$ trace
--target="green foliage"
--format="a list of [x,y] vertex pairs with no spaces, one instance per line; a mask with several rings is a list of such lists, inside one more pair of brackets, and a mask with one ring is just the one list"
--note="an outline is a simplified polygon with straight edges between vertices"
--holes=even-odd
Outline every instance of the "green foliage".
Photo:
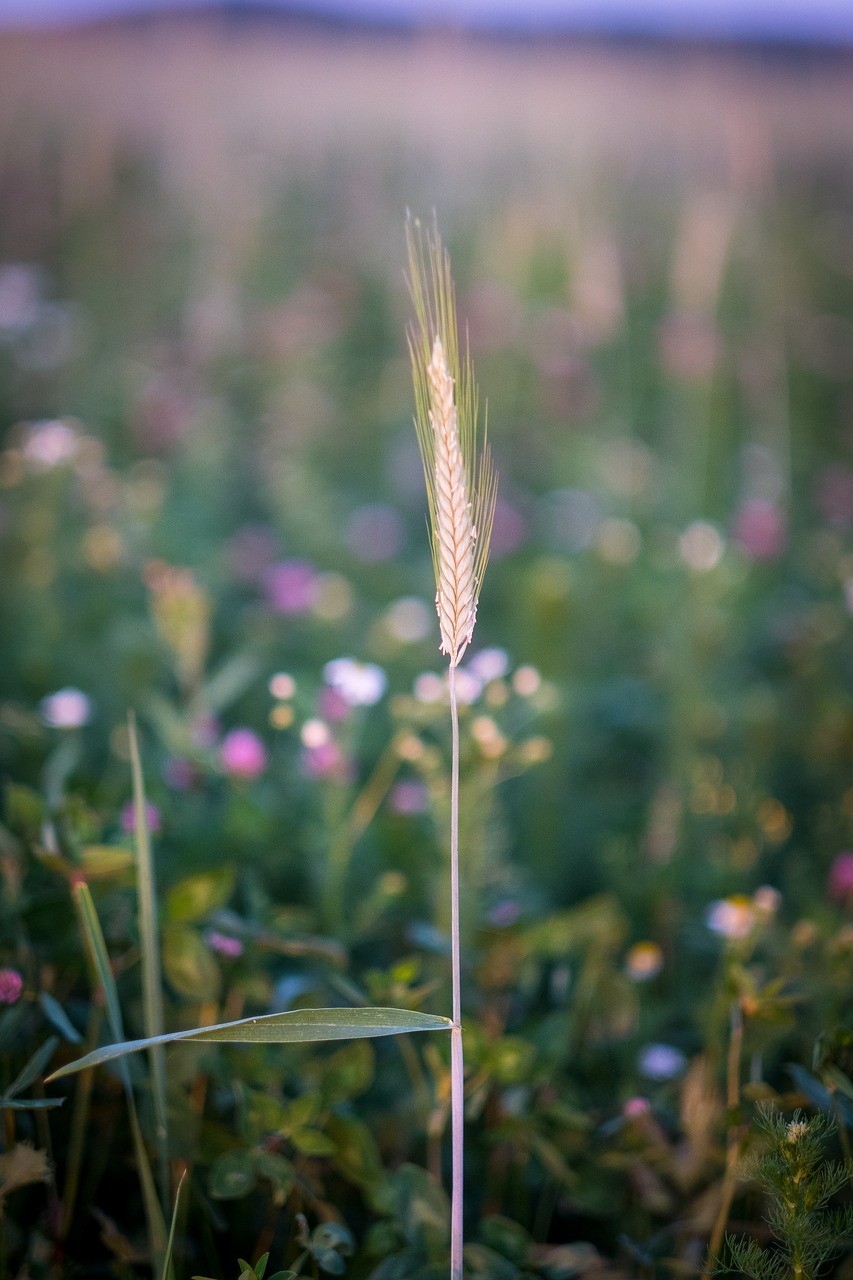
[[769,1107],[759,1111],[758,1128],[767,1145],[751,1161],[747,1172],[767,1197],[766,1218],[774,1239],[774,1248],[764,1248],[754,1239],[740,1240],[727,1236],[727,1262],[720,1270],[736,1270],[753,1280],[780,1280],[790,1277],[812,1280],[825,1272],[826,1264],[842,1250],[843,1243],[853,1235],[853,1206],[831,1209],[828,1202],[849,1182],[852,1170],[849,1164],[827,1160],[826,1140],[837,1128],[831,1120],[820,1115],[809,1117],[797,1110],[789,1120]]

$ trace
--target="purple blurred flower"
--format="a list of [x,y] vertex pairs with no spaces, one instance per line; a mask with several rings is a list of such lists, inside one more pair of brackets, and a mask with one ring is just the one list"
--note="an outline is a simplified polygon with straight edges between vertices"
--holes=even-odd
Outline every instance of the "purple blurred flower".
[[318,712],[325,721],[338,722],[345,720],[351,713],[351,705],[337,688],[326,687],[321,690],[317,700]]
[[283,614],[298,614],[306,612],[313,606],[317,594],[318,578],[316,570],[308,561],[292,559],[279,562],[269,567],[263,575],[264,588],[267,600],[274,611]]
[[816,494],[817,505],[829,525],[836,530],[845,530],[853,527],[853,470],[843,466],[829,466],[819,475]]
[[193,426],[195,404],[192,389],[180,374],[174,370],[156,373],[142,389],[135,407],[133,430],[136,439],[146,452],[152,451],[158,453],[167,452],[187,437]]
[[853,851],[844,851],[836,855],[830,867],[827,883],[827,889],[830,897],[836,901],[846,906],[853,905]]
[[[145,806],[145,813],[147,829],[151,833],[157,833],[161,828],[161,815],[156,806],[149,802]],[[135,831],[135,807],[132,800],[123,807],[121,814],[121,826],[124,831],[131,834]]]
[[306,746],[302,755],[302,762],[304,770],[308,776],[317,779],[327,779],[343,783],[352,781],[354,776],[354,764],[342,751],[339,745],[334,740],[330,739],[315,746]]
[[191,727],[191,736],[193,745],[201,749],[208,749],[214,747],[219,737],[220,729],[219,722],[215,716],[208,714],[202,714],[195,717]]
[[389,806],[395,812],[402,815],[413,815],[425,812],[429,806],[429,797],[427,789],[423,783],[413,779],[405,779],[396,783],[389,793]]
[[262,526],[250,525],[239,529],[230,542],[229,555],[232,571],[235,577],[244,582],[260,584],[276,557],[276,540],[274,534]]
[[8,263],[0,266],[0,334],[21,332],[33,325],[36,319],[42,293],[41,273],[39,268],[29,264],[19,263]]
[[358,508],[351,517],[346,528],[345,542],[350,551],[364,562],[375,563],[389,560],[399,553],[403,543],[404,529],[401,517],[394,508],[385,504],[370,504]]
[[527,532],[527,522],[520,510],[499,497],[496,502],[490,545],[491,555],[498,558],[514,551],[524,542]]
[[6,967],[0,969],[0,1004],[10,1005],[16,1003],[20,997],[23,989],[23,980],[21,974],[15,969]]
[[489,913],[489,919],[491,923],[499,927],[508,927],[515,923],[520,915],[520,907],[517,901],[510,899],[504,899],[496,904]]
[[243,943],[238,939],[211,929],[206,935],[206,940],[211,949],[227,958],[236,958],[242,955],[244,948]]
[[787,538],[785,516],[775,504],[765,499],[752,498],[745,501],[736,514],[733,527],[733,537],[752,560],[768,560],[778,557],[784,550]]
[[656,1081],[665,1081],[680,1075],[686,1065],[685,1055],[678,1049],[670,1045],[662,1043],[649,1043],[640,1052],[637,1063],[640,1073],[647,1078]]
[[220,750],[220,763],[223,770],[232,777],[251,779],[260,775],[267,766],[267,751],[261,739],[249,728],[238,728],[228,733],[222,743]]
[[193,765],[185,759],[178,757],[170,757],[164,763],[162,769],[162,777],[167,786],[175,790],[187,790],[195,780],[195,771]]
[[508,673],[510,666],[509,657],[505,650],[497,647],[491,647],[479,651],[468,661],[466,669],[479,680],[487,683],[493,680],[502,678]]

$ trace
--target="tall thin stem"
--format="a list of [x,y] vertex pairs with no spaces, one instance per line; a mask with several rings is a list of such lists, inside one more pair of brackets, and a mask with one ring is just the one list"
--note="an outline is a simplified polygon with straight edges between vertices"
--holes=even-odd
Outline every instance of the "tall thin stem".
[[454,292],[449,260],[436,230],[425,235],[417,221],[407,226],[411,288],[417,322],[409,334],[416,404],[415,424],[424,467],[430,515],[431,539],[442,652],[448,656],[452,741],[451,802],[451,918],[452,954],[451,1107],[452,1169],[451,1224],[451,1280],[461,1280],[463,1265],[463,1162],[464,1074],[461,1009],[459,890],[459,740],[456,668],[472,639],[481,584],[486,565],[498,484],[487,447],[477,448],[477,395],[468,354],[460,361]]
[[[709,1242],[708,1253],[703,1274],[703,1280],[709,1280],[716,1265],[716,1259],[722,1244],[737,1185],[737,1170],[742,1150],[745,1131],[743,1124],[730,1123],[728,1131],[725,1174],[722,1183],[720,1204]],[[731,1009],[731,1030],[727,1063],[727,1108],[731,1118],[736,1114],[740,1101],[740,1076],[744,1029],[743,1011],[739,1001],[735,1000]]]
[[459,895],[459,731],[455,665],[450,665],[449,682],[452,741],[451,782],[451,920],[452,978],[451,1083],[452,1196],[451,1201],[451,1280],[461,1280],[463,1241],[463,1174],[464,1068],[461,1020],[461,985]]

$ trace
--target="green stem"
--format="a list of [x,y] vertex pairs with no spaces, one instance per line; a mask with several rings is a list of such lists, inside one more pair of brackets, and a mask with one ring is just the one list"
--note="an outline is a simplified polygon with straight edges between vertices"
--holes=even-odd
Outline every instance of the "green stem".
[[[727,1140],[726,1166],[722,1184],[720,1205],[709,1242],[707,1258],[702,1280],[710,1280],[724,1236],[737,1185],[737,1172],[743,1144],[744,1128],[742,1124],[730,1123]],[[727,1063],[727,1107],[731,1121],[740,1105],[740,1073],[744,1031],[743,1013],[739,1001],[735,1000],[731,1009],[731,1030]]]
[[461,984],[459,898],[459,858],[458,837],[459,815],[459,733],[455,667],[451,665],[449,671],[449,681],[452,739],[451,782],[451,921],[453,1026],[451,1030],[451,1130],[452,1154],[451,1243],[451,1280],[461,1280],[463,1243],[463,1135],[464,1113],[464,1069],[461,1018]]
[[[94,1080],[94,1067],[80,1073],[76,1083],[70,1133],[65,1181],[62,1198],[63,1212],[60,1230],[60,1240],[64,1241],[70,1230],[74,1216],[76,1200],[83,1160],[86,1132],[89,1118],[92,1089]],[[97,1046],[102,1013],[100,1005],[93,1000],[90,1005],[88,1027],[84,1044],[87,1053]]]
[[328,850],[328,871],[325,898],[325,924],[335,936],[344,928],[346,918],[345,901],[346,880],[355,845],[374,818],[397,775],[399,764],[396,741],[392,741],[380,757],[374,769],[354,803],[348,818],[338,826],[338,831]]

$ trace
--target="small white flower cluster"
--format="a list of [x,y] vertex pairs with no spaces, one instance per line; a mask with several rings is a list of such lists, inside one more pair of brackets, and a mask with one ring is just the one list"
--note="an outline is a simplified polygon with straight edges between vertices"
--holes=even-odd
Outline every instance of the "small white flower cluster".
[[50,728],[67,729],[74,729],[82,727],[90,721],[92,714],[92,702],[86,694],[74,687],[66,687],[43,698],[38,705],[42,722]]
[[765,885],[758,888],[753,896],[736,894],[711,903],[706,912],[705,923],[711,931],[729,940],[738,940],[748,937],[758,923],[773,916],[781,905],[781,894],[774,887]]
[[383,696],[387,687],[387,677],[384,671],[376,664],[360,662],[350,657],[341,657],[324,664],[323,675],[326,683],[340,695],[350,707],[375,705]]
[[35,422],[28,427],[22,450],[25,461],[36,469],[45,470],[72,464],[75,460],[79,449],[81,433],[75,424],[60,419]]

